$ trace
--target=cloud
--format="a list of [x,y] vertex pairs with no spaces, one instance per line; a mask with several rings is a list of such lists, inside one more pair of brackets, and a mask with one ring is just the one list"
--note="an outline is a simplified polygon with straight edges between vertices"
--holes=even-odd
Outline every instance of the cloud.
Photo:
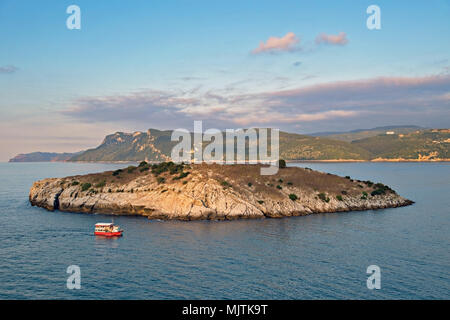
[[119,125],[109,125],[105,123],[86,123],[64,118],[57,113],[41,110],[31,117],[25,116],[18,117],[12,121],[9,119],[0,119],[0,135],[4,138],[0,140],[0,161],[6,161],[19,153],[26,153],[39,151],[46,152],[74,152],[98,146],[104,136],[119,129],[128,129]]
[[323,83],[295,88],[290,90],[269,91],[241,94],[234,94],[224,90],[197,91],[193,93],[186,91],[163,92],[150,90],[126,95],[86,98],[75,101],[69,109],[61,112],[66,116],[87,122],[128,124],[165,129],[182,127],[191,128],[194,120],[204,120],[209,127],[222,129],[244,126],[272,126],[288,131],[297,130],[299,126],[305,130],[318,131],[326,129],[347,129],[391,124],[389,123],[448,127],[450,119],[450,75],[433,75],[424,77],[388,77]]
[[146,122],[153,125],[164,124],[169,128],[178,124],[183,116],[181,109],[199,105],[199,101],[194,97],[190,97],[181,91],[176,93],[154,90],[148,90],[135,93],[122,95],[99,97],[86,97],[74,101],[71,107],[61,112],[63,115],[78,119],[87,122],[105,122],[116,123],[120,122],[125,123]]
[[348,42],[347,36],[345,32],[341,32],[337,35],[334,35],[330,34],[330,35],[323,33],[319,34],[316,38],[316,44],[320,44],[339,45],[346,45]]
[[259,114],[251,115],[245,118],[239,118],[235,120],[235,123],[240,125],[247,126],[252,126],[252,124],[257,123],[263,125],[268,124],[273,125],[275,122],[279,124],[288,124],[297,123],[314,122],[323,120],[354,117],[359,113],[355,111],[337,110],[330,110],[328,111],[319,112],[313,113],[297,113],[292,115],[288,114],[274,112],[270,113]]
[[315,75],[313,75],[309,74],[311,75],[306,75],[301,78],[301,80],[308,80],[313,79],[319,77]]
[[280,38],[276,37],[269,37],[265,44],[262,40],[258,47],[251,51],[253,54],[268,53],[282,52],[291,51],[298,49],[296,46],[300,41],[298,37],[292,32],[288,32],[287,34]]
[[206,79],[202,77],[190,76],[187,76],[179,78],[184,81],[189,81],[200,80],[204,80]]
[[[292,52],[301,50],[304,51],[310,51],[315,49],[314,45],[308,49],[304,48],[300,48],[300,39],[296,36],[294,32],[287,32],[284,36],[280,37],[269,37],[265,44],[262,40],[258,47],[252,50],[251,53],[255,55],[263,53],[269,53]],[[345,32],[341,32],[336,35],[323,33],[319,34],[316,38],[315,42],[316,46],[322,44],[334,45],[338,45],[342,46],[348,43],[347,35]],[[299,61],[297,61],[292,64],[297,67],[303,64]]]
[[14,73],[19,70],[17,67],[10,65],[6,65],[8,66],[0,66],[0,74],[9,74]]

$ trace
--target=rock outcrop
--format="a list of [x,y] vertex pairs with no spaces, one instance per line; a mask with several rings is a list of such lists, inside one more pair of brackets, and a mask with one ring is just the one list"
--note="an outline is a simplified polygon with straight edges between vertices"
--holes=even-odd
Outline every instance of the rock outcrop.
[[356,180],[302,168],[292,167],[280,169],[277,175],[269,176],[260,176],[260,165],[220,165],[216,164],[178,165],[167,163],[152,166],[143,163],[138,167],[131,166],[125,169],[81,176],[46,179],[34,183],[30,191],[29,198],[32,205],[51,210],[119,215],[141,215],[153,219],[177,219],[181,220],[253,218],[298,216],[315,213],[378,209],[411,205],[413,202],[398,195],[390,188],[382,184]]

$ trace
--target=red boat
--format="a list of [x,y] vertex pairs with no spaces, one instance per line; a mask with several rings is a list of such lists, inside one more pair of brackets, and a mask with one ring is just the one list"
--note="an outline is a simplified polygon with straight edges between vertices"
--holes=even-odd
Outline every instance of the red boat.
[[95,225],[95,229],[94,234],[99,236],[114,237],[118,237],[122,236],[123,230],[121,230],[119,226],[114,225],[114,223],[98,223],[96,224]]

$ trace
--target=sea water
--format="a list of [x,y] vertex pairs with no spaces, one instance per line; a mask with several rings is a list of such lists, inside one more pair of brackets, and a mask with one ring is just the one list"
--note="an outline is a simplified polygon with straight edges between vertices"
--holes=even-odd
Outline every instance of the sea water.
[[[372,211],[320,214],[292,218],[230,221],[196,221],[190,222],[149,220],[143,217],[114,217],[114,222],[125,230],[122,238],[109,239],[93,236],[94,223],[111,221],[111,216],[48,211],[30,205],[28,199],[29,189],[34,181],[49,177],[58,177],[117,169],[126,165],[120,164],[38,163],[0,163],[0,299],[450,299],[450,167],[448,163],[299,163],[290,165],[306,167],[363,180],[370,180],[387,184],[403,196],[416,202],[412,206]],[[381,274],[381,288],[370,290],[367,286],[367,268],[371,265],[379,266]],[[67,286],[67,268],[73,265],[80,267],[81,288],[69,290]]]

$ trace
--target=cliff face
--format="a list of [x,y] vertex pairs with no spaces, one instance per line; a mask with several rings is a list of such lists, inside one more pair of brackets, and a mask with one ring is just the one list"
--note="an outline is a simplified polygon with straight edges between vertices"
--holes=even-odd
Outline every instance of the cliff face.
[[119,132],[106,136],[102,143],[96,149],[90,149],[81,154],[72,157],[70,161],[140,161],[146,159],[153,161],[165,161],[169,159],[171,150],[178,142],[171,142],[171,131],[162,131],[150,129],[146,132],[139,132],[129,133]]
[[281,168],[276,176],[260,176],[260,165],[197,165],[181,166],[164,164],[156,166],[129,167],[120,171],[62,178],[46,179],[34,183],[30,191],[29,197],[31,204],[51,210],[122,215],[142,215],[152,219],[177,219],[182,220],[254,218],[296,216],[314,213],[377,209],[409,205],[413,202],[401,197],[388,187],[368,181],[364,182],[301,168]]

